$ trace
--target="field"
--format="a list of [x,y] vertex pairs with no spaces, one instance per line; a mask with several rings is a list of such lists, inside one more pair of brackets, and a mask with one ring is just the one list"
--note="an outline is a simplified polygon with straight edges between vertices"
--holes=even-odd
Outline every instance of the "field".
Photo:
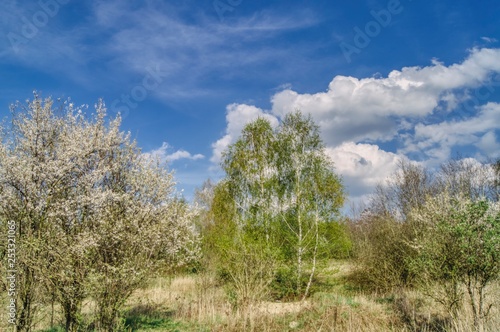
[[[225,288],[210,276],[197,274],[152,279],[146,287],[135,292],[126,305],[123,331],[296,331],[458,331],[468,331],[472,317],[465,309],[461,312],[458,320],[452,321],[440,305],[416,291],[396,290],[387,294],[368,293],[356,288],[355,284],[350,281],[354,272],[351,263],[347,261],[332,261],[329,268],[322,273],[311,297],[302,302],[275,302],[265,301],[239,308],[232,305]],[[62,318],[56,306],[47,305],[42,308],[38,317],[35,331],[52,332],[64,331],[61,324]],[[490,332],[498,331],[500,320],[498,309],[500,302],[500,291],[497,285],[488,291],[495,296],[497,306],[493,308],[485,331]],[[84,316],[93,311],[93,303],[86,301],[83,310]],[[2,319],[1,331],[10,331]],[[50,327],[52,319],[55,327]]]

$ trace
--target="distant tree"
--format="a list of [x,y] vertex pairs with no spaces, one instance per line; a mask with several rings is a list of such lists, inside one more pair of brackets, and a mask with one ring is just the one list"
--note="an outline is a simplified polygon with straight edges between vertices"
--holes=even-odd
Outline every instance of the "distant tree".
[[385,183],[378,185],[369,206],[352,225],[359,272],[356,276],[361,285],[384,291],[390,291],[396,288],[418,287],[446,307],[455,319],[464,300],[468,296],[476,330],[480,331],[489,311],[485,290],[499,275],[500,232],[498,194],[499,163],[482,163],[471,158],[447,160],[438,170],[433,172],[415,163],[404,161]]
[[210,178],[204,182],[200,188],[195,189],[194,198],[194,204],[198,210],[202,213],[198,222],[197,226],[200,233],[211,223],[211,218],[209,214],[210,209],[213,202],[214,196],[214,192],[216,185]]
[[500,201],[500,159],[498,159],[494,164],[493,162],[494,179],[494,183],[496,194],[496,200],[499,201]]
[[438,172],[436,181],[441,191],[447,191],[452,195],[463,195],[473,200],[477,200],[483,198],[490,200],[497,200],[498,192],[495,176],[495,164],[487,163],[483,163],[471,158],[463,158],[461,159],[452,159],[442,164],[439,172]]
[[404,221],[411,210],[423,204],[427,196],[435,191],[434,179],[429,171],[422,166],[407,160],[403,160],[398,163],[397,169],[385,182],[378,185],[372,198],[369,207],[370,212],[380,215],[388,215],[397,220]]
[[355,243],[355,256],[359,266],[357,278],[361,285],[379,291],[391,291],[398,288],[412,287],[415,273],[409,265],[415,252],[409,243],[419,234],[419,230],[408,217],[412,210],[425,204],[427,197],[435,192],[436,188],[433,175],[421,165],[407,160],[401,160],[393,174],[383,183],[378,184],[365,211],[353,223]]

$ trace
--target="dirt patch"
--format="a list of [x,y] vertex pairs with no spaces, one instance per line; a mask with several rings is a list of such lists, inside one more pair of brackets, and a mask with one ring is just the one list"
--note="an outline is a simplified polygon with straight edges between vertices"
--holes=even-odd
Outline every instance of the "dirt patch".
[[275,315],[281,315],[293,313],[297,313],[303,310],[311,307],[311,303],[308,301],[301,302],[262,302],[254,306],[254,309],[258,312],[262,314]]

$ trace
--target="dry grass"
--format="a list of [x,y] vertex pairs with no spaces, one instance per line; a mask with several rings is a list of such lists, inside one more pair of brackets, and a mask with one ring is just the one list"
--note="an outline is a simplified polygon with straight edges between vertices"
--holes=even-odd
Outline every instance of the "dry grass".
[[[390,305],[375,302],[364,296],[343,296],[326,292],[317,293],[307,301],[301,302],[274,302],[264,301],[237,308],[232,306],[224,289],[211,276],[181,276],[169,281],[165,279],[158,279],[151,284],[149,288],[137,292],[130,301],[130,305],[144,304],[145,300],[151,308],[169,308],[173,311],[172,319],[188,323],[194,330],[199,331],[200,327],[210,331],[366,331],[402,331],[397,319],[393,319],[389,313]],[[331,268],[331,273],[348,272],[345,266]]]
[[[438,331],[461,332],[471,331],[472,323],[472,316],[465,305],[457,320],[451,320],[443,307],[416,291],[401,291],[390,294],[369,294],[346,287],[346,278],[354,267],[348,262],[333,262],[323,275],[323,288],[318,289],[306,302],[278,302],[264,301],[235,308],[230,302],[225,288],[212,277],[207,275],[178,276],[171,278],[159,278],[151,280],[148,286],[135,292],[128,301],[126,313],[129,331],[284,331],[365,331],[369,332],[382,331]],[[500,330],[500,284],[498,283],[489,288],[489,299],[495,302],[484,332],[495,332]],[[55,329],[50,330],[51,306],[45,306],[41,311],[35,331],[60,331]],[[95,309],[93,301],[85,301],[83,314],[89,314]],[[56,305],[54,321],[59,322],[62,318]],[[3,318],[0,327],[0,331],[10,331]],[[2,294],[2,308],[6,299]]]

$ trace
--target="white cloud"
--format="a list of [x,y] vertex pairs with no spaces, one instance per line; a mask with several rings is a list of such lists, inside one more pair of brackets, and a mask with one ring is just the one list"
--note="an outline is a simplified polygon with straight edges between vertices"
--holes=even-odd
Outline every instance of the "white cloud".
[[496,158],[500,156],[500,142],[498,142],[497,137],[495,134],[495,131],[491,130],[484,134],[476,144],[476,145],[479,149],[483,151],[489,156],[493,158]]
[[225,135],[214,143],[212,144],[213,154],[211,161],[216,164],[220,162],[222,156],[222,152],[230,145],[235,142],[238,138],[245,125],[255,120],[260,117],[268,120],[274,127],[278,125],[278,120],[276,117],[265,112],[261,109],[254,106],[239,104],[231,104],[227,106],[226,120],[227,124]]
[[[107,57],[113,57],[114,63],[135,73],[144,73],[146,67],[153,64],[159,66],[166,75],[165,81],[174,83],[167,89],[160,89],[154,92],[161,98],[182,98],[212,94],[216,88],[206,77],[216,74],[224,79],[232,79],[228,76],[245,76],[254,71],[248,69],[267,65],[290,57],[289,50],[276,44],[271,47],[256,47],[264,40],[273,40],[283,33],[317,24],[317,18],[311,13],[294,11],[284,12],[269,12],[259,11],[249,16],[238,15],[221,23],[214,8],[212,14],[202,9],[178,3],[174,5],[167,2],[151,1],[139,6],[115,0],[108,1],[97,1],[93,7],[93,17],[95,17],[95,31],[105,31],[109,39],[99,50]],[[196,21],[187,20],[185,15],[187,11]],[[308,52],[306,47],[303,51],[296,52],[302,54]]]
[[481,37],[481,40],[485,41],[487,43],[496,43],[498,40],[495,38],[487,37],[483,36],[485,37]]
[[204,159],[204,155],[200,154],[192,154],[187,151],[181,149],[176,151],[172,153],[167,152],[172,148],[168,143],[164,142],[160,148],[159,148],[143,154],[147,158],[154,158],[159,160],[162,162],[172,162],[183,159],[193,160],[197,160]]
[[416,152],[420,152],[425,154],[433,159],[435,163],[444,161],[450,157],[451,147],[458,146],[475,145],[485,152],[490,154],[494,152],[497,145],[496,139],[494,131],[499,129],[500,117],[500,104],[491,102],[478,108],[478,115],[459,121],[453,121],[453,120],[427,125],[420,123],[415,126],[414,135],[411,135],[406,138],[406,147],[399,152],[403,153]]
[[331,147],[326,149],[327,154],[335,164],[336,172],[342,175],[344,182],[349,193],[353,197],[362,196],[373,191],[376,185],[386,180],[396,169],[399,162],[406,157],[382,150],[377,145],[369,144],[357,144],[353,142],[346,142],[336,147]]
[[171,162],[182,159],[197,160],[202,159],[205,157],[201,154],[197,154],[193,155],[190,153],[184,150],[179,150],[175,152],[166,156],[165,159],[167,162]]
[[[427,165],[434,165],[449,158],[451,150],[458,145],[469,145],[491,155],[499,147],[494,131],[499,129],[500,117],[500,105],[494,103],[478,106],[476,115],[462,114],[463,120],[439,120],[444,114],[453,115],[467,98],[473,98],[469,90],[478,89],[492,84],[493,75],[500,73],[500,49],[473,49],[463,62],[447,66],[435,60],[427,67],[407,67],[393,71],[386,77],[359,78],[342,76],[335,76],[325,92],[300,94],[289,87],[273,95],[271,110],[267,111],[251,105],[235,104],[227,106],[227,127],[223,137],[213,144],[213,162],[219,161],[222,151],[238,137],[244,125],[258,116],[265,116],[274,121],[297,109],[310,114],[320,127],[327,151],[336,164],[337,172],[342,175],[352,199],[360,199],[373,191],[374,187],[395,171],[396,165],[410,153],[420,151],[429,161]],[[403,146],[395,153],[382,150],[376,143],[395,140]],[[485,103],[488,98],[476,98],[474,102]]]
[[336,75],[329,85],[327,91],[313,94],[301,94],[289,89],[279,92],[272,97],[272,113],[281,116],[297,109],[310,114],[321,126],[325,143],[336,145],[345,141],[380,140],[389,140],[398,134],[403,118],[418,119],[432,114],[441,103],[446,105],[446,109],[450,110],[456,107],[458,100],[455,90],[477,87],[487,82],[493,73],[500,73],[500,49],[473,49],[466,60],[461,63],[448,66],[433,60],[432,65],[425,67],[406,67],[401,70],[394,70],[385,78],[356,78]]

